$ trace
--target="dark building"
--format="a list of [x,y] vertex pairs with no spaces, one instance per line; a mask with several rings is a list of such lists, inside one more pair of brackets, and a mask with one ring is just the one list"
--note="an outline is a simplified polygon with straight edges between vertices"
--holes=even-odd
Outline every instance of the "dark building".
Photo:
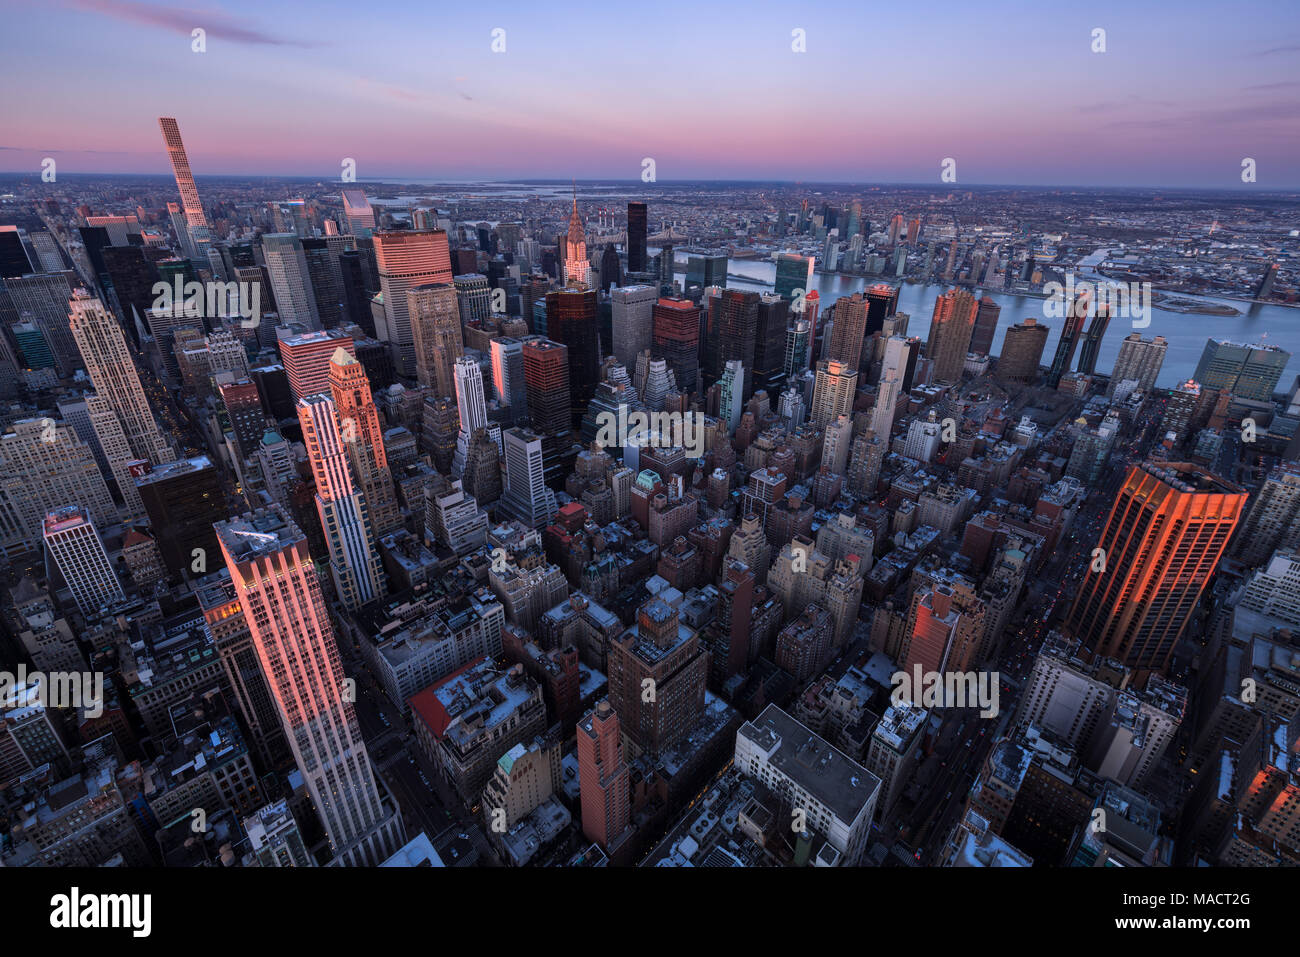
[[338,326],[343,318],[343,302],[342,275],[333,254],[324,238],[306,238],[301,240],[308,271],[309,282],[316,304],[322,327],[331,328]]
[[136,348],[140,347],[138,325],[145,325],[145,317],[155,301],[154,285],[160,281],[161,277],[156,265],[147,259],[140,247],[130,246],[122,247],[108,246],[101,251],[104,264],[116,294],[123,326]]
[[867,303],[867,317],[865,336],[869,336],[882,330],[884,321],[897,313],[899,288],[886,283],[877,283],[867,289],[865,295]]
[[1057,388],[1063,375],[1068,372],[1079,338],[1079,334],[1086,316],[1088,300],[1081,295],[1070,305],[1058,345],[1045,384],[1050,388]]
[[[16,227],[0,228],[0,279],[15,278],[36,271],[30,262]],[[108,231],[102,230],[106,238]]]
[[360,251],[349,250],[341,253],[338,260],[342,285],[342,296],[347,319],[361,327],[371,337],[375,336],[376,331],[370,305],[370,297],[366,290],[365,271]]
[[250,369],[253,380],[257,385],[265,413],[278,422],[288,419],[296,421],[297,417],[295,402],[286,371],[280,364]]
[[647,252],[647,204],[640,202],[629,202],[627,210],[628,225],[627,230],[627,267],[629,272],[644,272],[648,269]]
[[679,391],[687,395],[694,394],[699,388],[698,342],[700,327],[700,309],[687,299],[660,298],[652,308],[653,336],[653,357],[664,359],[674,374]]
[[600,275],[600,290],[607,293],[612,285],[622,285],[623,281],[620,261],[614,244],[610,243],[605,246],[603,250],[599,269]]
[[529,420],[536,431],[545,434],[558,434],[569,429],[570,393],[568,350],[565,346],[545,338],[525,339],[522,349],[524,376]]
[[1080,353],[1077,371],[1081,373],[1091,375],[1095,373],[1102,340],[1111,317],[1108,306],[1099,305],[1085,335]]
[[576,427],[594,394],[599,377],[598,305],[596,290],[569,289],[548,293],[546,297],[547,333],[549,339],[566,347],[568,353],[570,413],[571,424]]
[[717,339],[715,381],[730,360],[740,360],[745,371],[744,401],[748,401],[753,392],[754,372],[758,317],[760,297],[758,292],[739,290],[725,290],[714,302],[718,310],[716,323],[710,322],[711,332]]
[[165,567],[174,578],[198,577],[221,566],[222,555],[213,526],[215,522],[226,520],[229,516],[220,475],[205,455],[189,459],[184,459],[158,466],[137,480],[137,486]]
[[1000,308],[991,297],[985,296],[979,302],[976,315],[975,324],[969,348],[971,352],[990,356],[1000,315]]
[[786,335],[789,322],[790,301],[774,294],[762,294],[760,298],[757,315],[754,364],[752,386],[754,390],[765,389],[774,400],[779,395],[784,377],[784,362]]

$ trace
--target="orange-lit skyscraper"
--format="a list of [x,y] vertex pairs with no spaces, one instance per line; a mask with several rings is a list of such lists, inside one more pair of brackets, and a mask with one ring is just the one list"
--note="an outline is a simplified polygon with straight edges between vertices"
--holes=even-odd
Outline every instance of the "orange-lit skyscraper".
[[1164,671],[1190,614],[1215,570],[1244,509],[1247,492],[1196,465],[1176,463],[1147,463],[1131,467],[1104,526],[1094,557],[1067,618],[1067,629],[1098,655],[1116,658],[1142,674]]
[[215,524],[217,536],[289,744],[330,843],[334,858],[350,866],[376,866],[404,843],[402,821],[391,801],[385,802],[368,758],[353,704],[355,696],[344,675],[333,630],[305,537],[279,507],[271,507]]
[[977,310],[977,300],[969,292],[953,289],[936,300],[925,355],[934,363],[933,378],[936,382],[947,383],[960,382],[974,329]]
[[342,434],[356,478],[364,495],[370,522],[376,539],[402,526],[403,519],[399,508],[383,442],[383,436],[369,381],[360,362],[340,347],[334,353],[329,364],[329,384]]
[[374,248],[387,325],[387,340],[394,345],[394,358],[404,375],[413,375],[416,370],[416,353],[407,293],[410,289],[432,283],[451,283],[453,279],[447,233],[440,229],[428,230],[378,231],[374,233]]

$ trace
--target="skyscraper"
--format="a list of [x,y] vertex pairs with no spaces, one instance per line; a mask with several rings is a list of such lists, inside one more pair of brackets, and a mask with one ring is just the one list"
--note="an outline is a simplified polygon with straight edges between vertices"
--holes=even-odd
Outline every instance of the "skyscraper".
[[432,283],[452,283],[453,279],[447,233],[442,229],[427,230],[379,231],[373,235],[375,256],[383,299],[388,341],[394,349],[394,360],[404,375],[413,375],[416,370],[416,350],[407,291]]
[[209,226],[193,178],[176,119],[167,117],[159,117],[159,124],[181,197],[188,235],[181,237],[183,243],[188,239],[190,257],[206,261],[206,249],[211,239]]
[[720,368],[718,374],[732,360],[739,360],[744,370],[745,380],[741,403],[747,401],[753,390],[753,374],[756,344],[759,300],[759,293],[751,291],[723,289],[718,297],[711,302],[710,310],[717,309],[717,321],[710,321],[710,334],[716,336],[716,360]]
[[346,607],[356,609],[384,593],[384,576],[372,526],[369,521],[364,496],[353,479],[347,447],[340,432],[333,400],[326,393],[299,399],[297,406],[303,437],[316,485],[315,501],[329,551],[330,567],[339,599]]
[[1115,658],[1140,673],[1163,673],[1204,588],[1215,571],[1243,511],[1247,496],[1244,490],[1195,465],[1145,463],[1131,467],[1106,520],[1098,542],[1100,562],[1093,558],[1066,621],[1067,630],[1098,655]]
[[1055,354],[1045,382],[1048,388],[1054,389],[1058,387],[1062,376],[1069,371],[1074,352],[1078,344],[1080,333],[1089,310],[1090,302],[1087,296],[1081,293],[1069,306]]
[[[566,284],[577,284],[581,290],[591,290],[591,265],[588,258],[584,227],[577,208],[575,186],[572,211],[566,236],[562,239],[563,265],[563,277]],[[551,334],[549,323],[549,303],[548,306],[548,334]]]
[[925,355],[934,362],[933,379],[937,382],[954,384],[960,381],[974,328],[977,309],[977,302],[972,294],[961,290],[953,289],[936,300]]
[[217,536],[298,768],[327,835],[335,860],[348,865],[375,866],[389,856],[406,840],[400,816],[382,794],[368,756],[340,662],[336,640],[305,537],[277,506],[218,523]]
[[217,545],[213,531],[213,524],[229,515],[221,476],[205,455],[182,459],[157,467],[139,478],[136,486],[141,503],[150,520],[154,538],[168,572],[175,581],[207,574],[217,557]]
[[512,337],[499,336],[492,339],[489,344],[492,368],[492,378],[494,394],[501,405],[509,407],[511,420],[518,420],[527,414],[527,396],[523,355],[523,341]]
[[279,336],[277,343],[283,365],[294,401],[329,391],[330,364],[333,357],[341,348],[351,357],[355,357],[355,345],[351,336],[339,330],[324,330],[293,336]]
[[1043,352],[1049,333],[1047,327],[1038,323],[1032,316],[1006,330],[996,372],[998,378],[1013,382],[1030,383],[1038,379]]
[[500,505],[505,512],[531,528],[540,528],[550,523],[557,510],[555,495],[546,484],[543,459],[542,436],[527,429],[512,428],[503,433],[506,484]]
[[792,253],[779,253],[776,258],[775,294],[789,300],[801,298],[814,288],[814,258]]
[[363,237],[368,237],[372,235],[376,226],[376,220],[374,211],[365,194],[364,190],[357,188],[342,189],[342,199],[344,207],[344,214],[349,228],[349,232],[356,236]]
[[383,435],[369,380],[361,363],[344,349],[338,347],[329,361],[329,387],[355,477],[364,496],[370,524],[377,539],[401,527],[403,522],[383,441]]
[[1240,398],[1261,401],[1269,401],[1292,354],[1272,345],[1258,344],[1248,345],[1211,337],[1207,342],[1193,378],[1205,388],[1225,390]]
[[842,415],[851,415],[857,387],[858,375],[857,369],[837,360],[824,360],[817,363],[814,390],[810,418],[815,425],[822,428]]
[[1085,334],[1077,368],[1078,373],[1090,375],[1095,373],[1102,340],[1111,317],[1109,307],[1103,304],[1099,304]]
[[624,367],[631,371],[635,369],[637,356],[652,347],[653,313],[660,292],[657,286],[635,284],[611,290],[610,296],[612,309],[612,353]]
[[853,369],[857,369],[861,358],[862,346],[866,334],[868,313],[866,300],[862,293],[855,293],[851,296],[840,298],[834,305],[833,323],[829,350],[826,355],[828,359],[838,361]]
[[1168,345],[1163,335],[1150,340],[1145,339],[1138,333],[1132,333],[1122,341],[1106,392],[1107,398],[1113,396],[1117,387],[1124,381],[1134,381],[1138,391],[1149,392],[1153,387],[1161,369]]
[[642,202],[629,202],[627,208],[628,225],[627,232],[627,267],[629,272],[644,272],[648,269],[647,250],[647,205]]
[[990,296],[984,296],[979,300],[974,328],[969,348],[969,352],[990,356],[1000,314],[1000,307]]
[[584,717],[577,725],[577,742],[582,825],[584,836],[606,850],[625,833],[630,820],[629,770],[623,758],[619,719],[608,699],[602,699],[593,711]]
[[1274,551],[1291,543],[1300,543],[1300,464],[1283,461],[1271,470],[1253,501],[1240,530],[1233,543],[1233,553],[1238,560],[1249,566],[1258,566],[1268,561]]
[[273,233],[262,236],[263,255],[281,325],[299,324],[311,330],[320,330],[321,322],[302,239],[293,233]]
[[84,509],[74,504],[49,512],[43,524],[43,539],[83,615],[92,616],[114,603],[124,601],[125,596],[93,523]]
[[566,347],[569,366],[570,417],[573,424],[579,423],[599,381],[600,352],[597,319],[597,294],[595,290],[570,288],[546,295],[547,334],[550,339]]
[[457,295],[453,283],[431,283],[407,290],[408,312],[412,332],[416,378],[421,387],[434,389],[438,396],[450,396],[454,393],[453,366],[464,352],[462,327]]
[[524,340],[522,351],[528,416],[534,429],[548,435],[556,435],[567,431],[570,426],[569,412],[570,403],[569,366],[567,348],[546,338],[534,337]]
[[172,461],[175,454],[156,424],[120,326],[105,310],[100,300],[79,289],[70,302],[69,323],[87,371],[99,395],[108,401],[118,416],[132,452],[138,458],[147,460],[156,465]]
[[655,358],[663,358],[674,374],[678,390],[687,395],[693,395],[699,387],[698,346],[700,322],[700,309],[689,300],[676,298],[660,298],[654,305],[652,310],[653,332],[653,354]]

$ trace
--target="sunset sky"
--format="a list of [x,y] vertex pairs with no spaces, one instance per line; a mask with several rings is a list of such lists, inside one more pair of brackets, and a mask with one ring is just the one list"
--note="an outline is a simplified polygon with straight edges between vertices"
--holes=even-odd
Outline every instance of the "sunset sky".
[[[195,174],[338,175],[343,157],[356,158],[358,178],[639,178],[643,156],[655,158],[659,180],[713,178],[938,183],[941,159],[955,157],[959,184],[1239,186],[1242,157],[1257,159],[1259,188],[1300,188],[1300,2],[1243,2],[1228,16],[1194,0],[1171,2],[836,2],[719,4],[668,0],[547,3],[366,3],[302,0],[200,2],[184,7],[126,0],[0,0],[0,57],[7,83],[0,105],[0,171],[38,171],[42,156],[56,157],[60,172],[169,172],[156,118],[177,117]],[[191,52],[191,29],[206,29],[207,52]],[[807,53],[791,52],[791,30],[806,30]],[[1107,53],[1091,52],[1095,27],[1106,29]],[[491,30],[506,30],[506,53],[493,53]]]

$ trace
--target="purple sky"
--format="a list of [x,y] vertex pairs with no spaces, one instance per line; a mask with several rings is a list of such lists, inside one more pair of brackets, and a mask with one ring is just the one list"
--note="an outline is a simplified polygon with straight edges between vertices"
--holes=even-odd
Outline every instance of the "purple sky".
[[[0,0],[0,56],[9,80],[0,103],[0,170],[37,172],[45,155],[57,158],[60,172],[168,172],[156,117],[177,116],[195,173],[338,176],[343,157],[356,158],[358,178],[640,177],[643,157],[654,157],[659,180],[717,178],[938,183],[942,159],[957,160],[957,183],[1239,186],[1242,158],[1257,160],[1257,188],[1300,188],[1300,3],[1163,1],[1090,4],[984,2],[739,4],[587,2],[479,4],[201,1],[188,8],[130,0]],[[206,53],[192,52],[191,30],[206,29]],[[1106,53],[1092,53],[1094,28],[1105,29]],[[491,51],[493,29],[505,29],[505,53]],[[794,29],[804,30],[807,53],[791,51]]]

